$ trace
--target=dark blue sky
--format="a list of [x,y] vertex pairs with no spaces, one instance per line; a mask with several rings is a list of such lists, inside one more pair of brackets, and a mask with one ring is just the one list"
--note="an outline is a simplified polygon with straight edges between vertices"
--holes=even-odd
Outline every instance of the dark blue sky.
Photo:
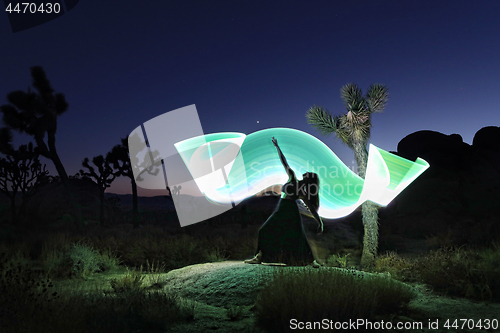
[[[270,127],[289,127],[305,131],[321,139],[349,166],[353,165],[353,153],[333,137],[324,137],[306,123],[304,114],[312,105],[322,105],[334,114],[346,112],[340,97],[340,87],[354,81],[365,91],[371,83],[382,83],[388,86],[390,94],[385,113],[373,115],[372,143],[388,151],[395,150],[399,141],[412,132],[428,129],[448,134],[459,133],[470,145],[474,134],[481,127],[500,124],[498,100],[500,85],[500,1],[409,1],[256,1],[102,1],[80,0],[78,5],[60,18],[28,30],[12,33],[6,14],[0,16],[0,104],[6,103],[5,95],[12,90],[26,90],[31,83],[29,67],[42,65],[54,89],[65,94],[71,108],[58,120],[57,145],[62,162],[71,176],[78,171],[84,158],[106,153],[140,124],[163,113],[195,103],[205,133],[229,131],[247,133]],[[131,193],[129,179],[123,179],[115,182],[108,192]],[[27,143],[30,138],[15,134],[15,145]],[[51,174],[56,174],[52,162],[46,161]]]

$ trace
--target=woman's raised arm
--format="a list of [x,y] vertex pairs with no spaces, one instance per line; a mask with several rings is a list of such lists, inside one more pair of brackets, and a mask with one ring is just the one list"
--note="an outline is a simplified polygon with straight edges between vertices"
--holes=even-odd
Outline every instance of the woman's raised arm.
[[289,180],[289,181],[292,180],[296,181],[296,177],[293,170],[292,170],[288,164],[286,159],[278,145],[277,141],[273,136],[272,141],[273,143],[276,148],[277,148],[280,159],[290,179]]

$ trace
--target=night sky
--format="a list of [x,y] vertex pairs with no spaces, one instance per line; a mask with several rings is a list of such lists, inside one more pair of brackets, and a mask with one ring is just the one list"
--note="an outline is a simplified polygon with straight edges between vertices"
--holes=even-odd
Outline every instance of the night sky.
[[[475,132],[486,125],[500,126],[499,92],[500,86],[500,1],[421,1],[397,0],[377,1],[108,1],[80,0],[79,4],[66,14],[50,22],[13,34],[6,14],[0,15],[0,104],[5,104],[7,92],[26,89],[31,85],[30,66],[42,65],[55,91],[64,93],[71,108],[58,120],[57,143],[58,153],[70,176],[81,170],[82,159],[106,153],[138,126],[148,120],[169,111],[195,104],[205,133],[232,131],[248,134],[258,130],[273,127],[290,127],[310,133],[323,141],[349,166],[353,166],[353,153],[333,137],[323,137],[305,121],[305,113],[312,105],[321,105],[335,115],[346,112],[340,97],[340,87],[351,82],[357,83],[365,92],[371,83],[383,83],[389,88],[389,101],[384,113],[374,114],[371,143],[387,151],[395,151],[400,140],[408,134],[424,129],[461,134],[465,142],[471,144]],[[121,177],[106,192],[131,193],[130,179]],[[14,132],[15,148],[31,139]],[[52,162],[44,159],[52,175],[56,174]],[[166,194],[141,190],[138,195]]]

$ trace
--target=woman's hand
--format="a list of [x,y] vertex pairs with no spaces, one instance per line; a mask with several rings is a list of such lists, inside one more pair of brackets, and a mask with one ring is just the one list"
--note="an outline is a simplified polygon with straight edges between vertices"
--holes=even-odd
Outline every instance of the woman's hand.
[[275,147],[278,147],[277,138],[276,140],[273,136],[272,141]]

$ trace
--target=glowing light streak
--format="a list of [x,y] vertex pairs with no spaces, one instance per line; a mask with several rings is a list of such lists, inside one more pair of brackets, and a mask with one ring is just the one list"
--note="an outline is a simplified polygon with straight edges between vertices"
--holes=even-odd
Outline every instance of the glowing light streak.
[[299,180],[304,172],[316,172],[320,179],[320,200],[319,215],[325,218],[338,218],[348,215],[365,201],[370,200],[385,207],[430,165],[424,160],[419,158],[414,162],[405,159],[372,145],[369,146],[369,154],[365,180],[362,179],[344,164],[323,142],[311,135],[298,130],[286,128],[270,128],[247,135],[239,133],[217,133],[199,136],[176,143],[175,146],[200,190],[210,201],[222,203],[239,202],[271,186],[284,184],[288,178],[271,141],[273,135],[278,141],[280,147]]

